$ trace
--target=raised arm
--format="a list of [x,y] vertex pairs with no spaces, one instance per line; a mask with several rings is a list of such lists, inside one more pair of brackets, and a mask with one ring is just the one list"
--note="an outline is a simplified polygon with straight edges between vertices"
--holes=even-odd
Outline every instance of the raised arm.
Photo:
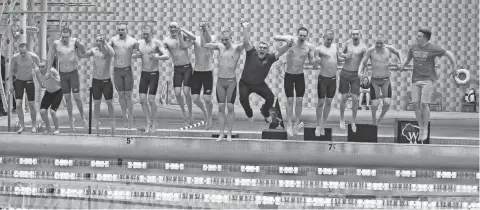
[[219,45],[216,43],[206,43],[201,47],[212,49],[219,50]]
[[217,39],[217,36],[212,34],[213,33],[209,34],[208,33],[208,37],[206,36],[199,36],[207,43],[215,43]]
[[242,28],[243,47],[246,51],[250,51],[252,49],[252,45],[250,41],[250,23],[247,21],[242,21],[241,23],[243,30]]
[[180,28],[179,35],[179,41],[180,47],[186,49],[192,46],[194,42],[196,39],[195,35],[189,31],[183,28]]
[[183,28],[180,28],[181,32],[183,32],[185,36],[188,40],[196,40],[196,36],[191,32]]
[[113,57],[115,54],[115,52],[112,46],[109,44],[108,43],[106,40],[107,39],[103,39],[104,42],[103,47],[105,47],[108,57],[109,56]]
[[85,52],[78,51],[80,52],[78,52],[78,56],[81,58],[87,58],[91,56],[93,56],[93,52],[92,49],[90,49]]
[[351,40],[347,40],[342,46],[341,50],[338,52],[338,56],[343,59],[346,59],[351,58],[351,54],[349,53],[348,52],[348,45],[350,41]]
[[113,48],[115,46],[114,43],[114,37],[112,37],[108,40],[108,44]]
[[86,46],[80,41],[81,40],[77,38],[76,40],[75,38],[75,46],[78,57],[80,53],[85,53],[86,51]]
[[359,75],[363,75],[365,71],[364,70],[367,65],[368,60],[370,59],[371,53],[374,49],[373,46],[371,49],[370,47],[364,55],[361,61],[358,69],[358,73]]
[[53,64],[54,59],[57,53],[56,48],[56,42],[54,41],[50,46],[50,48],[48,52],[47,59],[47,63],[46,67],[47,69],[47,73],[49,73],[51,68]]
[[[203,43],[202,41],[201,46],[205,48],[214,49],[218,50],[219,48],[217,44],[216,43],[206,42],[206,39],[203,39]],[[210,28],[208,24],[207,24],[202,27],[203,32],[202,35],[206,37],[211,37]]]
[[275,58],[278,59],[289,50],[292,45],[293,47],[293,43],[292,41],[288,41],[285,45],[277,49],[277,51],[275,53]]
[[157,50],[161,53],[155,53],[153,59],[158,60],[168,60],[170,58],[168,52],[165,48],[163,42],[162,44],[159,40],[155,40],[155,44],[157,48]]
[[211,43],[212,42],[210,34],[207,35],[203,26],[202,25],[202,30],[200,38],[200,43],[202,47],[207,43]]
[[252,45],[250,41],[250,25],[249,21],[245,20],[243,20],[241,21],[242,31],[242,39],[243,43],[236,49],[238,50],[240,50],[244,49],[247,51],[248,51],[252,49]]
[[290,40],[293,39],[293,36],[289,35],[276,35],[275,37],[274,35],[274,40],[277,41],[285,41],[285,42]]
[[314,69],[315,69],[319,68],[317,67],[317,63],[314,55],[315,48],[312,43],[311,45],[310,43],[309,48],[308,56],[309,62],[311,64],[312,64]]

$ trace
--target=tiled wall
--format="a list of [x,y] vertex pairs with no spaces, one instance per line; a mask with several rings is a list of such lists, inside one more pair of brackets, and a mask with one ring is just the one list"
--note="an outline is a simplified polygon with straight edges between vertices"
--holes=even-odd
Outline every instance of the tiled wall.
[[[156,20],[155,29],[159,38],[168,35],[167,22],[175,20],[186,28],[198,33],[199,21],[204,20],[212,22],[215,31],[230,27],[234,32],[234,41],[241,41],[239,21],[244,17],[252,22],[252,39],[256,45],[261,39],[277,46],[272,39],[275,34],[295,34],[297,29],[302,25],[310,30],[310,41],[318,45],[325,29],[333,29],[336,33],[336,42],[345,42],[349,37],[349,29],[359,28],[363,35],[361,40],[369,46],[373,44],[372,35],[379,31],[387,35],[388,43],[397,47],[405,58],[409,45],[415,43],[416,31],[419,27],[427,27],[433,31],[432,42],[454,52],[459,66],[463,65],[472,72],[472,77],[477,79],[479,75],[478,53],[479,29],[479,2],[475,0],[461,0],[457,1],[441,0],[352,0],[243,0],[230,1],[212,0],[136,0],[119,0],[99,3],[98,7],[85,9],[92,12],[96,9],[114,11],[115,15],[80,14],[65,15],[67,19],[86,20]],[[451,77],[447,77],[446,73],[452,71],[447,58],[445,57],[437,61],[439,79],[434,90],[443,93],[443,103],[445,111],[460,111],[461,98],[465,92],[465,87],[458,86]],[[115,23],[102,22],[98,23],[78,22],[71,22],[70,25],[75,36],[85,41],[90,48],[94,44],[95,34],[104,34],[109,37],[115,35]],[[411,72],[402,72],[392,71],[393,98],[391,109],[401,110],[405,109],[405,96],[411,84]],[[306,107],[314,107],[317,101],[316,88],[318,71],[306,70],[307,89],[304,101]],[[286,102],[283,85],[275,66],[266,80],[281,102]],[[90,60],[83,60],[80,65],[83,97],[88,96],[86,90],[90,86],[92,65]],[[163,62],[160,69],[162,82],[172,81],[173,73],[172,62]],[[130,23],[128,29],[133,37],[140,38],[142,23]],[[138,101],[139,62],[135,63],[135,100]],[[264,102],[259,96],[251,95],[252,105],[260,105]],[[244,54],[238,63],[238,75],[240,75],[244,60]],[[71,7],[69,8],[57,8],[62,10],[81,11],[86,8]],[[478,80],[474,80],[468,87],[478,89]],[[170,83],[169,100],[175,101]],[[338,95],[333,106],[339,108]],[[50,19],[60,18],[51,14]],[[159,95],[167,91],[159,91]]]

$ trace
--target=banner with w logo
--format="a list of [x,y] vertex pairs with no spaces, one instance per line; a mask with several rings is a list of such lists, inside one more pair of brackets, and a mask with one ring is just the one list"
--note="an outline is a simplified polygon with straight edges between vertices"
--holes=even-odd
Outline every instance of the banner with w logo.
[[421,142],[419,139],[419,128],[418,123],[417,121],[407,120],[396,120],[396,129],[395,133],[396,137],[395,142],[397,143],[418,144],[429,144],[430,136],[430,124],[429,122],[428,129],[428,137],[425,141]]

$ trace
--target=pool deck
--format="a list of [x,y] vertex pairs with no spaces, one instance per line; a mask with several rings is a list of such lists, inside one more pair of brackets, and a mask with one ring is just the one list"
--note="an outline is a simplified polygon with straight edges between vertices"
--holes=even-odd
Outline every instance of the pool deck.
[[[445,112],[431,112],[431,138],[450,139],[458,139],[462,138],[477,142],[479,138],[479,113]],[[263,117],[260,115],[258,107],[254,107],[254,123],[249,122],[242,108],[238,105],[235,109],[235,118],[234,133],[261,133],[261,131],[268,128],[268,124],[264,122]],[[185,126],[181,112],[178,105],[166,105],[164,106],[159,106],[157,115],[158,129],[163,130],[177,130]],[[381,125],[378,126],[378,136],[391,137],[393,139],[395,119],[408,119],[415,120],[415,116],[413,111],[396,111],[390,110],[385,117]],[[136,104],[134,108],[134,123],[131,130],[123,127],[124,124],[119,105],[115,105],[116,128],[120,131],[135,131],[146,123],[140,105]],[[332,109],[328,118],[326,128],[332,128],[333,136],[346,136],[348,131],[339,129],[339,121],[340,117],[338,109]],[[308,108],[304,108],[302,115],[301,120],[306,122],[306,126],[315,126],[316,122],[315,109]],[[58,115],[62,132],[68,132],[69,128],[68,121],[68,115],[65,108],[60,108]],[[371,124],[371,110],[359,110],[357,116],[357,124]],[[110,125],[106,104],[102,104],[101,111],[101,127],[105,129],[109,129]],[[213,111],[213,127],[208,131],[212,133],[218,133],[219,129],[217,114],[218,107],[214,106]],[[194,105],[193,112],[195,124],[203,120],[203,116],[200,110]],[[82,132],[88,132],[82,129],[80,129],[81,123],[78,111],[74,106],[75,124]],[[0,117],[0,131],[6,131],[7,127],[7,116]],[[15,113],[11,118],[12,132],[18,119]],[[26,113],[25,120],[27,127],[31,126],[30,115]],[[206,130],[202,126],[198,126],[189,130],[201,132]],[[351,110],[347,109],[345,113],[347,123],[351,118]],[[84,107],[85,112],[88,113],[88,105]],[[95,132],[94,125],[92,122],[92,132]],[[41,122],[40,117],[37,117],[37,123]],[[282,110],[284,116],[285,117],[284,109]],[[26,131],[30,132],[30,127]]]
[[[391,169],[429,170],[469,172],[477,172],[479,167],[478,151],[479,133],[479,113],[431,112],[431,139],[464,139],[477,143],[468,145],[425,145],[393,144],[379,140],[378,144],[342,142],[316,142],[248,139],[244,136],[257,136],[268,127],[259,113],[258,108],[254,109],[255,122],[250,124],[241,107],[235,107],[236,120],[234,131],[243,139],[235,139],[231,142],[215,142],[210,135],[218,132],[217,108],[214,106],[214,126],[209,132],[200,127],[193,128],[187,131],[178,131],[184,126],[179,106],[160,106],[158,115],[159,131],[153,135],[146,135],[136,129],[143,126],[144,120],[140,106],[134,106],[134,125],[132,129],[123,128],[120,108],[116,106],[116,122],[117,132],[115,136],[106,135],[110,126],[106,106],[103,104],[101,114],[102,136],[89,135],[81,128],[78,111],[74,109],[77,131],[70,136],[67,111],[62,108],[58,113],[60,120],[62,133],[56,136],[38,135],[27,132],[20,134],[0,132],[1,140],[0,153],[5,157],[30,157],[71,158],[132,161],[152,161],[161,160],[186,163],[193,162],[228,164],[276,165],[287,166],[346,167],[381,169],[387,167]],[[16,207],[57,209],[76,208],[132,209],[137,208],[205,208],[223,209],[232,207],[250,209],[263,208],[258,205],[248,204],[223,204],[172,202],[155,200],[151,202],[131,200],[125,201],[109,199],[48,197],[13,195],[0,195],[0,202]],[[74,182],[53,180],[2,178],[0,181],[6,185],[14,183],[24,186],[43,186],[56,184],[58,188],[69,188],[90,189],[90,185],[103,190],[108,186],[112,189],[147,191],[151,188],[158,189],[158,186],[149,186],[134,184],[81,181]],[[389,111],[382,125],[378,127],[378,137],[393,138],[395,119],[408,119],[415,120],[413,112]],[[396,192],[377,193],[379,197],[391,197],[395,195],[402,197],[427,197],[433,201],[447,200],[451,201],[464,195],[456,193],[446,197],[442,193],[430,194],[402,191]],[[185,186],[176,185],[169,188],[162,186],[163,192],[175,192],[221,194],[229,194],[224,190],[184,188]],[[400,182],[417,183],[433,183],[468,184],[477,183],[478,179],[464,180],[439,180],[431,178],[400,180]],[[332,128],[334,137],[345,137],[348,133],[338,128],[339,110],[333,109],[327,124]],[[121,168],[103,169],[92,168],[87,166],[61,170],[89,173],[124,172],[130,170]],[[302,119],[309,126],[315,125],[315,109],[304,109]],[[371,111],[362,110],[358,112],[357,123],[370,123]],[[364,180],[373,182],[371,177],[359,177],[336,176],[335,180]],[[242,186],[240,191],[234,194],[255,192],[260,193],[259,188]],[[462,197],[463,201],[478,202],[478,191],[470,195]],[[307,179],[311,176],[302,176],[274,175],[284,179]],[[304,191],[319,193],[322,189],[296,189],[288,189],[297,194]],[[151,173],[156,175],[163,174],[177,176],[176,173],[151,169]],[[194,107],[195,123],[203,120],[200,110]],[[0,117],[0,131],[6,131],[7,117]],[[341,195],[346,198],[357,191],[350,191],[343,196],[338,190],[325,196]],[[4,164],[1,169],[27,168]],[[15,114],[11,120],[13,127],[18,120]],[[351,117],[351,110],[346,110],[347,122]],[[30,125],[30,116],[26,113],[26,125]],[[220,174],[231,176],[236,173],[228,171]],[[47,168],[42,165],[42,170],[58,170],[53,167]],[[384,182],[396,182],[383,177],[379,177]],[[278,190],[285,191],[286,188],[268,189],[268,192]],[[213,172],[202,173],[211,176]],[[192,172],[196,176],[203,175]],[[266,173],[258,176],[264,177]],[[250,175],[244,177],[255,177]]]

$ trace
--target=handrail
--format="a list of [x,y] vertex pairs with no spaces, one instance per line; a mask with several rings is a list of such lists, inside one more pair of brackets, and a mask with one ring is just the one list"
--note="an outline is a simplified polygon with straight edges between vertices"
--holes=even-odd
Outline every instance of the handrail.
[[45,14],[43,13],[52,14],[114,14],[114,12],[110,11],[55,11],[51,10],[49,11],[16,11],[6,12],[3,14]]

